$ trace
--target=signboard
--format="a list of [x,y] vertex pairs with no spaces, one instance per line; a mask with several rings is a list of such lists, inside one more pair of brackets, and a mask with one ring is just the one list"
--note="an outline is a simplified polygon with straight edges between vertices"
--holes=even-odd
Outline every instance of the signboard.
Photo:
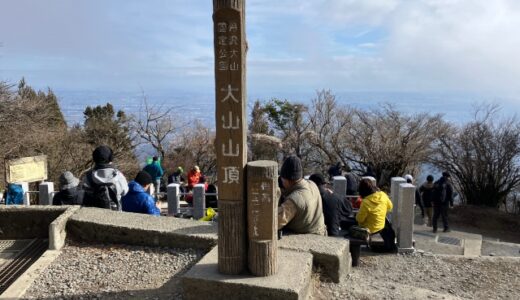
[[18,159],[8,160],[6,162],[6,180],[8,183],[21,182],[30,182],[43,181],[47,179],[48,175],[47,156],[43,155],[42,156],[28,157]]

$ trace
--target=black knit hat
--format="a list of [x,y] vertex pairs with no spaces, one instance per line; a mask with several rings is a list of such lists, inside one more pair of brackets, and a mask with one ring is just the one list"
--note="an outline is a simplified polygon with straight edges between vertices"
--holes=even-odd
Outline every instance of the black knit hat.
[[108,163],[112,162],[113,158],[113,153],[111,148],[105,145],[101,145],[96,148],[93,152],[93,159],[95,163]]
[[443,177],[448,178],[452,176],[448,173],[448,172],[444,171],[442,174]]
[[296,156],[289,156],[291,157],[286,158],[282,166],[280,174],[281,177],[290,180],[297,180],[302,178],[303,174],[303,172],[301,163],[300,159]]
[[318,186],[326,184],[325,178],[321,174],[317,173],[313,173],[315,174],[310,175],[309,180],[313,181],[317,186]]
[[144,187],[145,186],[152,183],[153,181],[151,176],[148,172],[144,171],[140,171],[136,176],[134,180],[136,182],[140,184],[140,185]]

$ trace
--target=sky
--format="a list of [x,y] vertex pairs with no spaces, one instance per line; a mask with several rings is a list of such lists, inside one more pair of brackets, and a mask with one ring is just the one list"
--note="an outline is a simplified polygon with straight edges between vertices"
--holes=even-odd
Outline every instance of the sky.
[[[327,89],[339,91],[457,92],[519,98],[520,58],[520,1],[516,0],[291,0],[246,0],[246,26],[249,49],[247,60],[248,90],[257,93]],[[161,89],[189,91],[214,90],[213,58],[212,0],[0,0],[0,81],[17,82],[23,75],[31,85],[41,88],[48,86],[57,90],[146,90]]]

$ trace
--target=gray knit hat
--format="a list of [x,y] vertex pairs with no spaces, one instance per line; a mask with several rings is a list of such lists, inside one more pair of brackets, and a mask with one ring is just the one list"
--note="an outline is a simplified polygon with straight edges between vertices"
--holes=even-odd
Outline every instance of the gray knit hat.
[[70,171],[65,171],[67,172],[62,173],[59,178],[60,185],[60,189],[63,190],[70,189],[75,187],[78,186],[79,182],[79,179],[74,176]]
[[286,158],[282,166],[280,174],[281,177],[290,180],[297,180],[302,178],[303,177],[303,173],[301,161],[297,156],[288,156],[290,157]]

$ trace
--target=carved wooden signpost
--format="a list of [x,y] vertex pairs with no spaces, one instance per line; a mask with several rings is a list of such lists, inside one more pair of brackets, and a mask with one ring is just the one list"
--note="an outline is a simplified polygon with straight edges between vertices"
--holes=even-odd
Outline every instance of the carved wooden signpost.
[[246,45],[244,23],[244,0],[213,0],[213,6],[215,65],[216,113],[216,132],[217,174],[219,182],[219,217],[218,266],[219,272],[227,274],[239,274],[245,269],[246,255],[246,239],[245,198],[244,192],[245,182],[245,166],[247,161],[246,132],[247,127],[245,115],[246,108],[245,77]]
[[248,222],[248,263],[249,269],[253,275],[260,276],[267,276],[275,274],[277,270],[277,209],[278,199],[276,191],[277,187],[277,182],[278,164],[273,161],[255,161],[247,164],[247,200]]

